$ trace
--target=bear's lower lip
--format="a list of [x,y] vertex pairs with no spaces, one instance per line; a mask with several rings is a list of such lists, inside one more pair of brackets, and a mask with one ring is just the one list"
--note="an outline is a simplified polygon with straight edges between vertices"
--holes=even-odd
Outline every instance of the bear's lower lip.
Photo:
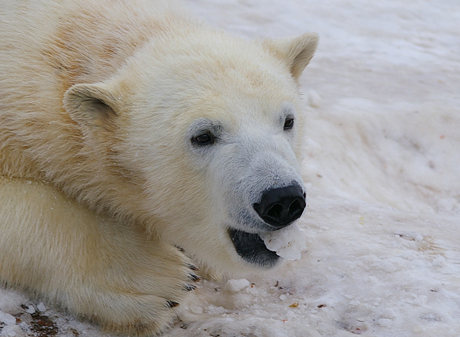
[[241,258],[250,263],[258,265],[266,268],[270,268],[275,266],[279,259],[279,256],[275,252],[268,250],[260,236],[258,234],[248,233],[237,229],[229,228],[228,232],[236,251]]

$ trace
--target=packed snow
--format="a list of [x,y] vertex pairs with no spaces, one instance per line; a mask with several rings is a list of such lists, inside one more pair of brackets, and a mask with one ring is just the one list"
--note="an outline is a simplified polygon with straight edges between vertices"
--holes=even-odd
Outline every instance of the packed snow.
[[[178,311],[179,319],[164,336],[263,337],[376,336],[381,337],[432,336],[455,337],[460,335],[460,165],[460,3],[456,0],[388,0],[384,1],[354,0],[313,1],[309,0],[185,0],[186,6],[211,25],[248,38],[283,37],[314,31],[320,34],[319,49],[301,79],[303,99],[308,120],[303,163],[303,175],[308,188],[308,208],[297,224],[305,235],[305,250],[298,261],[287,261],[281,268],[267,274],[246,275],[227,280],[203,280],[189,302],[181,304]],[[55,308],[15,291],[0,289],[0,336],[105,336],[96,326],[76,320]]]

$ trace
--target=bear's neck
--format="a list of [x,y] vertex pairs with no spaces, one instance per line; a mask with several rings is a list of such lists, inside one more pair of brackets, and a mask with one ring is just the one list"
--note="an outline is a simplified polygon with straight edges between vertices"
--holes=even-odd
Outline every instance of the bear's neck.
[[[67,115],[61,115],[59,121],[52,127],[43,122],[37,121],[26,125],[22,124],[21,137],[5,132],[0,133],[0,175],[9,178],[20,178],[40,181],[52,185],[67,196],[86,206],[90,209],[98,213],[117,217],[124,221],[143,222],[142,200],[141,191],[143,183],[140,177],[117,163],[107,145],[94,146],[86,138],[75,123]],[[36,130],[47,130],[40,133]]]

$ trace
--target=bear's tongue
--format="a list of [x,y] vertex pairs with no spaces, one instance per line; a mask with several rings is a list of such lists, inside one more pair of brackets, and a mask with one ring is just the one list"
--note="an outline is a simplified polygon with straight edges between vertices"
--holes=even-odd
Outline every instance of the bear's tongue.
[[235,229],[229,227],[228,232],[233,243],[236,251],[245,261],[262,266],[267,268],[271,268],[278,262],[279,256],[275,252],[268,250],[260,236],[256,234],[249,233]]

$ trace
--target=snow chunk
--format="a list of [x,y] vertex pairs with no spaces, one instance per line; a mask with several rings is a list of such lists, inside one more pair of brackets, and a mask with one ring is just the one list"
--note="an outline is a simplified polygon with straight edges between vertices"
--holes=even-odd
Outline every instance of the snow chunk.
[[33,305],[29,305],[25,311],[30,314],[34,314],[36,311]]
[[287,260],[300,260],[302,251],[306,250],[306,239],[303,231],[295,224],[289,226],[277,231],[269,232],[260,235],[268,249],[275,252],[279,256]]
[[41,302],[37,305],[37,309],[41,312],[45,312],[46,310],[46,306]]
[[2,322],[6,324],[7,325],[15,325],[16,323],[16,318],[13,316],[9,314],[2,311],[0,311],[0,322]]
[[15,325],[8,325],[1,330],[0,336],[15,337],[25,337],[26,335],[22,329],[19,326]]
[[237,293],[246,288],[249,287],[250,283],[247,279],[241,279],[235,280],[237,279],[232,279],[228,281],[227,282],[223,289],[226,291],[233,293]]

